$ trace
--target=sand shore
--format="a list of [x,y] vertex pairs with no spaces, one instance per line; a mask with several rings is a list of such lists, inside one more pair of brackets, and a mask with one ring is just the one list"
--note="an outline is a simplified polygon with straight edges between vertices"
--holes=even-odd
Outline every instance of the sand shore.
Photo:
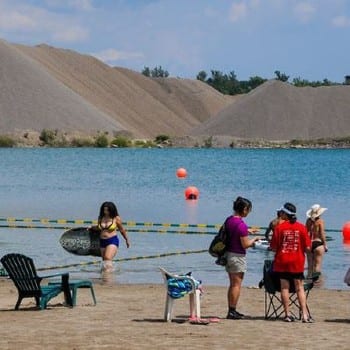
[[47,310],[39,311],[33,309],[34,304],[32,299],[24,299],[21,311],[12,311],[18,294],[11,281],[3,278],[0,282],[0,349],[25,349],[29,350],[44,349],[168,349],[285,349],[349,349],[350,335],[350,290],[329,290],[314,288],[309,295],[309,306],[316,322],[312,324],[304,324],[300,322],[289,323],[264,320],[264,290],[244,288],[241,297],[239,310],[252,318],[236,321],[224,319],[226,312],[226,287],[204,286],[201,309],[203,317],[215,316],[224,318],[219,322],[206,325],[193,325],[187,322],[188,312],[188,296],[175,302],[174,315],[178,322],[166,323],[162,320],[164,310],[165,290],[162,284],[148,285],[119,285],[109,286],[95,283],[94,287],[98,302],[97,306],[93,306],[89,290],[83,289],[78,291],[78,304],[74,309],[62,306],[63,299],[62,295],[52,299]]

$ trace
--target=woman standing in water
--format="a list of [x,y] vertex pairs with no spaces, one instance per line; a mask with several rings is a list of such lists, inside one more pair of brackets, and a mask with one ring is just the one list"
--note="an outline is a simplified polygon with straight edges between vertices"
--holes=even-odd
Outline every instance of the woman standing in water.
[[234,214],[226,219],[225,224],[225,229],[227,233],[227,252],[224,254],[227,260],[226,269],[228,273],[230,283],[228,291],[228,309],[227,319],[240,319],[244,318],[244,315],[236,310],[236,308],[240,295],[241,287],[244,276],[247,269],[246,258],[246,248],[253,247],[255,242],[261,238],[257,237],[251,240],[248,237],[249,232],[247,224],[242,219],[248,216],[252,209],[252,203],[247,199],[239,197],[233,202],[233,208]]
[[131,247],[130,246],[129,240],[125,229],[124,228],[116,206],[113,202],[104,202],[101,206],[97,226],[100,231],[100,244],[101,254],[103,261],[103,265],[102,270],[109,272],[113,271],[113,260],[117,253],[119,246],[119,240],[117,234],[117,228],[125,240],[127,248]]
[[308,255],[308,277],[318,277],[321,273],[322,264],[324,253],[328,251],[328,248],[326,243],[325,228],[324,222],[321,216],[328,208],[323,208],[318,204],[314,204],[306,213],[307,218],[306,225],[310,238],[312,243],[311,250]]

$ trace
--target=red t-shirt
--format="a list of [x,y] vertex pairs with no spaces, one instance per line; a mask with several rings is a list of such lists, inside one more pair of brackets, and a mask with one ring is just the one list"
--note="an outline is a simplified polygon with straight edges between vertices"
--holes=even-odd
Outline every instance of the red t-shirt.
[[273,267],[274,271],[279,272],[299,273],[304,272],[305,258],[305,249],[311,247],[311,241],[307,233],[306,227],[302,224],[298,222],[292,223],[285,221],[275,228],[270,245],[271,249],[276,252]]

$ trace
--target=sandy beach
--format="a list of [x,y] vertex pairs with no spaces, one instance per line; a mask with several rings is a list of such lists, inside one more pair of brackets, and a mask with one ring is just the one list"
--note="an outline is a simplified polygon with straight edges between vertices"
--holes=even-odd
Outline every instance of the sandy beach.
[[350,290],[329,290],[314,288],[309,295],[309,306],[316,323],[306,324],[300,322],[286,323],[280,320],[274,321],[264,320],[264,291],[256,288],[243,288],[239,310],[250,317],[244,320],[226,320],[226,287],[205,286],[201,304],[202,317],[221,317],[220,322],[207,325],[193,325],[188,322],[188,297],[176,301],[174,312],[175,320],[169,324],[163,321],[165,290],[163,284],[145,285],[109,285],[94,284],[98,304],[93,306],[89,290],[81,289],[78,293],[78,305],[73,308],[63,307],[63,295],[58,296],[49,303],[48,309],[41,311],[35,310],[32,299],[24,299],[21,311],[12,311],[18,294],[11,281],[3,278],[0,282],[0,321],[2,325],[0,332],[0,349],[75,349],[187,349],[264,349],[268,348],[279,349],[348,349],[350,338],[349,328],[350,324]]

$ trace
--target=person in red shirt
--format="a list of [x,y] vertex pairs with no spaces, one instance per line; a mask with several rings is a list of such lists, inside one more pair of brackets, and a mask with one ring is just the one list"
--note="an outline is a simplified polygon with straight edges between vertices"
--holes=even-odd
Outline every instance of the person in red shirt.
[[308,235],[306,227],[301,223],[297,221],[296,212],[296,207],[290,203],[285,203],[280,210],[282,212],[281,217],[285,221],[276,226],[270,244],[271,249],[275,252],[275,256],[273,265],[273,269],[279,276],[281,283],[281,296],[285,314],[284,321],[289,322],[294,321],[293,317],[289,314],[289,295],[290,283],[293,281],[302,313],[302,322],[313,322],[309,316],[306,305],[306,299],[303,282],[304,278],[305,253],[310,251],[311,245],[311,241]]

